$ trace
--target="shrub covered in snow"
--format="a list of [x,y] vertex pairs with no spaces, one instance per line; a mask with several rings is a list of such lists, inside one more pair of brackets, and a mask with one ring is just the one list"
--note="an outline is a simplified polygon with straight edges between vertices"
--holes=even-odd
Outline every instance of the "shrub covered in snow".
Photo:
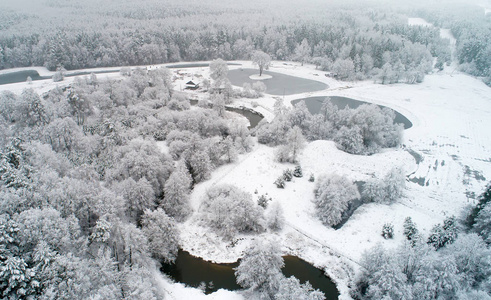
[[392,239],[394,235],[394,228],[393,224],[389,223],[387,223],[383,225],[382,232],[382,236],[386,239]]
[[293,176],[293,174],[291,170],[292,169],[286,169],[285,171],[284,169],[283,175],[283,179],[286,181],[291,181]]
[[264,195],[259,196],[257,202],[258,205],[265,209],[266,207],[267,209],[268,203],[273,199],[270,197],[268,198],[267,196],[263,194]]
[[284,188],[285,186],[285,181],[283,176],[281,176],[277,178],[274,183],[275,184],[277,188]]
[[300,165],[297,165],[294,170],[293,175],[294,176],[298,178],[303,177],[302,169]]

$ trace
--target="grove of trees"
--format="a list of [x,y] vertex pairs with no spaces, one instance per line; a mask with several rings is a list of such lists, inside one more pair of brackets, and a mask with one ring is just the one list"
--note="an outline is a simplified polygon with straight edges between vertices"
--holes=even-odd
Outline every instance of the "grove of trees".
[[[222,118],[214,109],[197,107],[190,111],[189,99],[172,91],[167,69],[147,70],[135,69],[130,71],[120,80],[100,80],[94,75],[79,79],[66,89],[56,88],[41,96],[29,88],[18,95],[8,92],[0,92],[0,227],[0,299],[163,299],[163,291],[157,288],[152,272],[154,262],[174,262],[179,246],[179,235],[176,226],[190,215],[189,195],[194,185],[208,177],[213,169],[236,158],[230,153],[242,153],[251,149],[251,139],[247,128],[233,120]],[[247,205],[241,193],[237,193],[237,203],[253,217],[258,218],[254,223],[240,224],[237,220],[238,231],[265,230],[266,222],[261,208],[255,204]],[[281,226],[281,219],[276,212],[274,216],[273,228]],[[168,154],[160,151],[157,141],[166,143]]]
[[332,140],[336,141],[340,149],[353,154],[362,154],[369,155],[377,152],[382,148],[396,147],[401,141],[403,128],[402,124],[394,124],[395,113],[386,107],[382,109],[375,105],[364,104],[354,109],[347,107],[340,110],[326,98],[319,114],[312,115],[308,110],[304,102],[297,103],[292,109],[288,109],[281,104],[275,105],[275,118],[269,123],[264,120],[259,123],[255,131],[259,143],[275,146],[280,145],[276,156],[279,161],[295,162],[298,155],[304,144],[304,138],[308,140]]
[[490,291],[491,287],[491,251],[487,234],[490,220],[485,227],[476,226],[475,218],[488,206],[490,185],[480,197],[478,205],[470,209],[462,220],[452,217],[446,218],[442,224],[436,224],[430,231],[427,237],[419,233],[416,225],[409,216],[405,219],[403,231],[406,239],[402,245],[395,249],[385,249],[380,245],[375,246],[364,253],[361,260],[362,271],[351,292],[353,298],[358,299],[491,299]]
[[[226,60],[251,59],[259,63],[260,75],[270,59],[311,62],[325,70],[334,71],[342,80],[354,80],[372,78],[383,83],[402,82],[412,83],[422,81],[425,73],[432,70],[434,56],[445,62],[449,60],[449,46],[440,38],[438,30],[434,28],[408,26],[404,9],[397,12],[381,4],[367,3],[362,7],[355,5],[350,1],[317,3],[306,1],[271,1],[267,3],[256,1],[241,3],[217,3],[207,0],[191,5],[187,3],[163,5],[159,1],[147,0],[136,3],[127,2],[123,5],[113,5],[109,2],[89,0],[82,5],[72,0],[67,0],[53,11],[50,3],[38,3],[19,7],[8,2],[3,5],[0,26],[2,33],[0,37],[0,69],[6,68],[32,66],[45,66],[52,70],[63,67],[69,70],[96,67],[155,64],[178,61],[197,61],[221,58]],[[77,12],[77,18],[70,17],[73,11]],[[297,20],[298,15],[310,18]]]

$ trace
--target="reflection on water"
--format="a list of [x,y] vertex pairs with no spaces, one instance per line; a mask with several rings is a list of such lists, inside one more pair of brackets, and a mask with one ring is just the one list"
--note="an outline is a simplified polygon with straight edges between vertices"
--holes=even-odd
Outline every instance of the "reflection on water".
[[[165,273],[178,282],[184,283],[190,286],[197,287],[202,286],[207,294],[217,291],[218,289],[237,290],[242,289],[236,282],[234,270],[240,263],[220,264],[212,263],[191,255],[188,252],[180,250],[177,258],[174,264],[166,264],[162,266],[161,271]],[[337,300],[339,294],[334,283],[326,276],[322,270],[316,268],[298,257],[292,256],[284,256],[285,267],[281,270],[286,277],[295,276],[303,283],[309,281],[314,288],[322,291],[326,296],[326,300]]]
[[[314,114],[319,113],[323,104],[327,97],[325,96],[321,96],[317,97],[311,97],[299,99],[290,102],[294,105],[301,101],[305,102],[310,113]],[[352,109],[357,107],[363,104],[367,104],[367,102],[356,100],[350,98],[337,96],[329,96],[331,102],[335,105],[340,109],[343,109],[347,106]],[[404,129],[408,129],[412,127],[412,123],[405,116],[394,110],[395,116],[394,123],[401,123],[404,125]],[[380,108],[384,108],[386,106],[378,105]]]

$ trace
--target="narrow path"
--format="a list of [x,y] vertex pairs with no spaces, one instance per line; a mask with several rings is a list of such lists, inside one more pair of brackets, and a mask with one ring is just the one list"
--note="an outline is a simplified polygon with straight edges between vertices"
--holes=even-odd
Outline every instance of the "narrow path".
[[335,249],[333,246],[329,245],[324,241],[322,241],[301,229],[291,223],[287,221],[285,224],[302,235],[315,242],[319,244],[324,248],[326,249],[334,255],[338,257],[342,257],[350,261],[363,268],[365,268],[359,262]]

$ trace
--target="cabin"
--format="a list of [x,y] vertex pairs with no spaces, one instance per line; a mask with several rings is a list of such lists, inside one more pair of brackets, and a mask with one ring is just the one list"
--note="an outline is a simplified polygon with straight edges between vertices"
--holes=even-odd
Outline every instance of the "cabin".
[[186,81],[186,85],[185,88],[188,89],[195,90],[199,88],[199,83],[192,80],[191,80],[187,82]]

